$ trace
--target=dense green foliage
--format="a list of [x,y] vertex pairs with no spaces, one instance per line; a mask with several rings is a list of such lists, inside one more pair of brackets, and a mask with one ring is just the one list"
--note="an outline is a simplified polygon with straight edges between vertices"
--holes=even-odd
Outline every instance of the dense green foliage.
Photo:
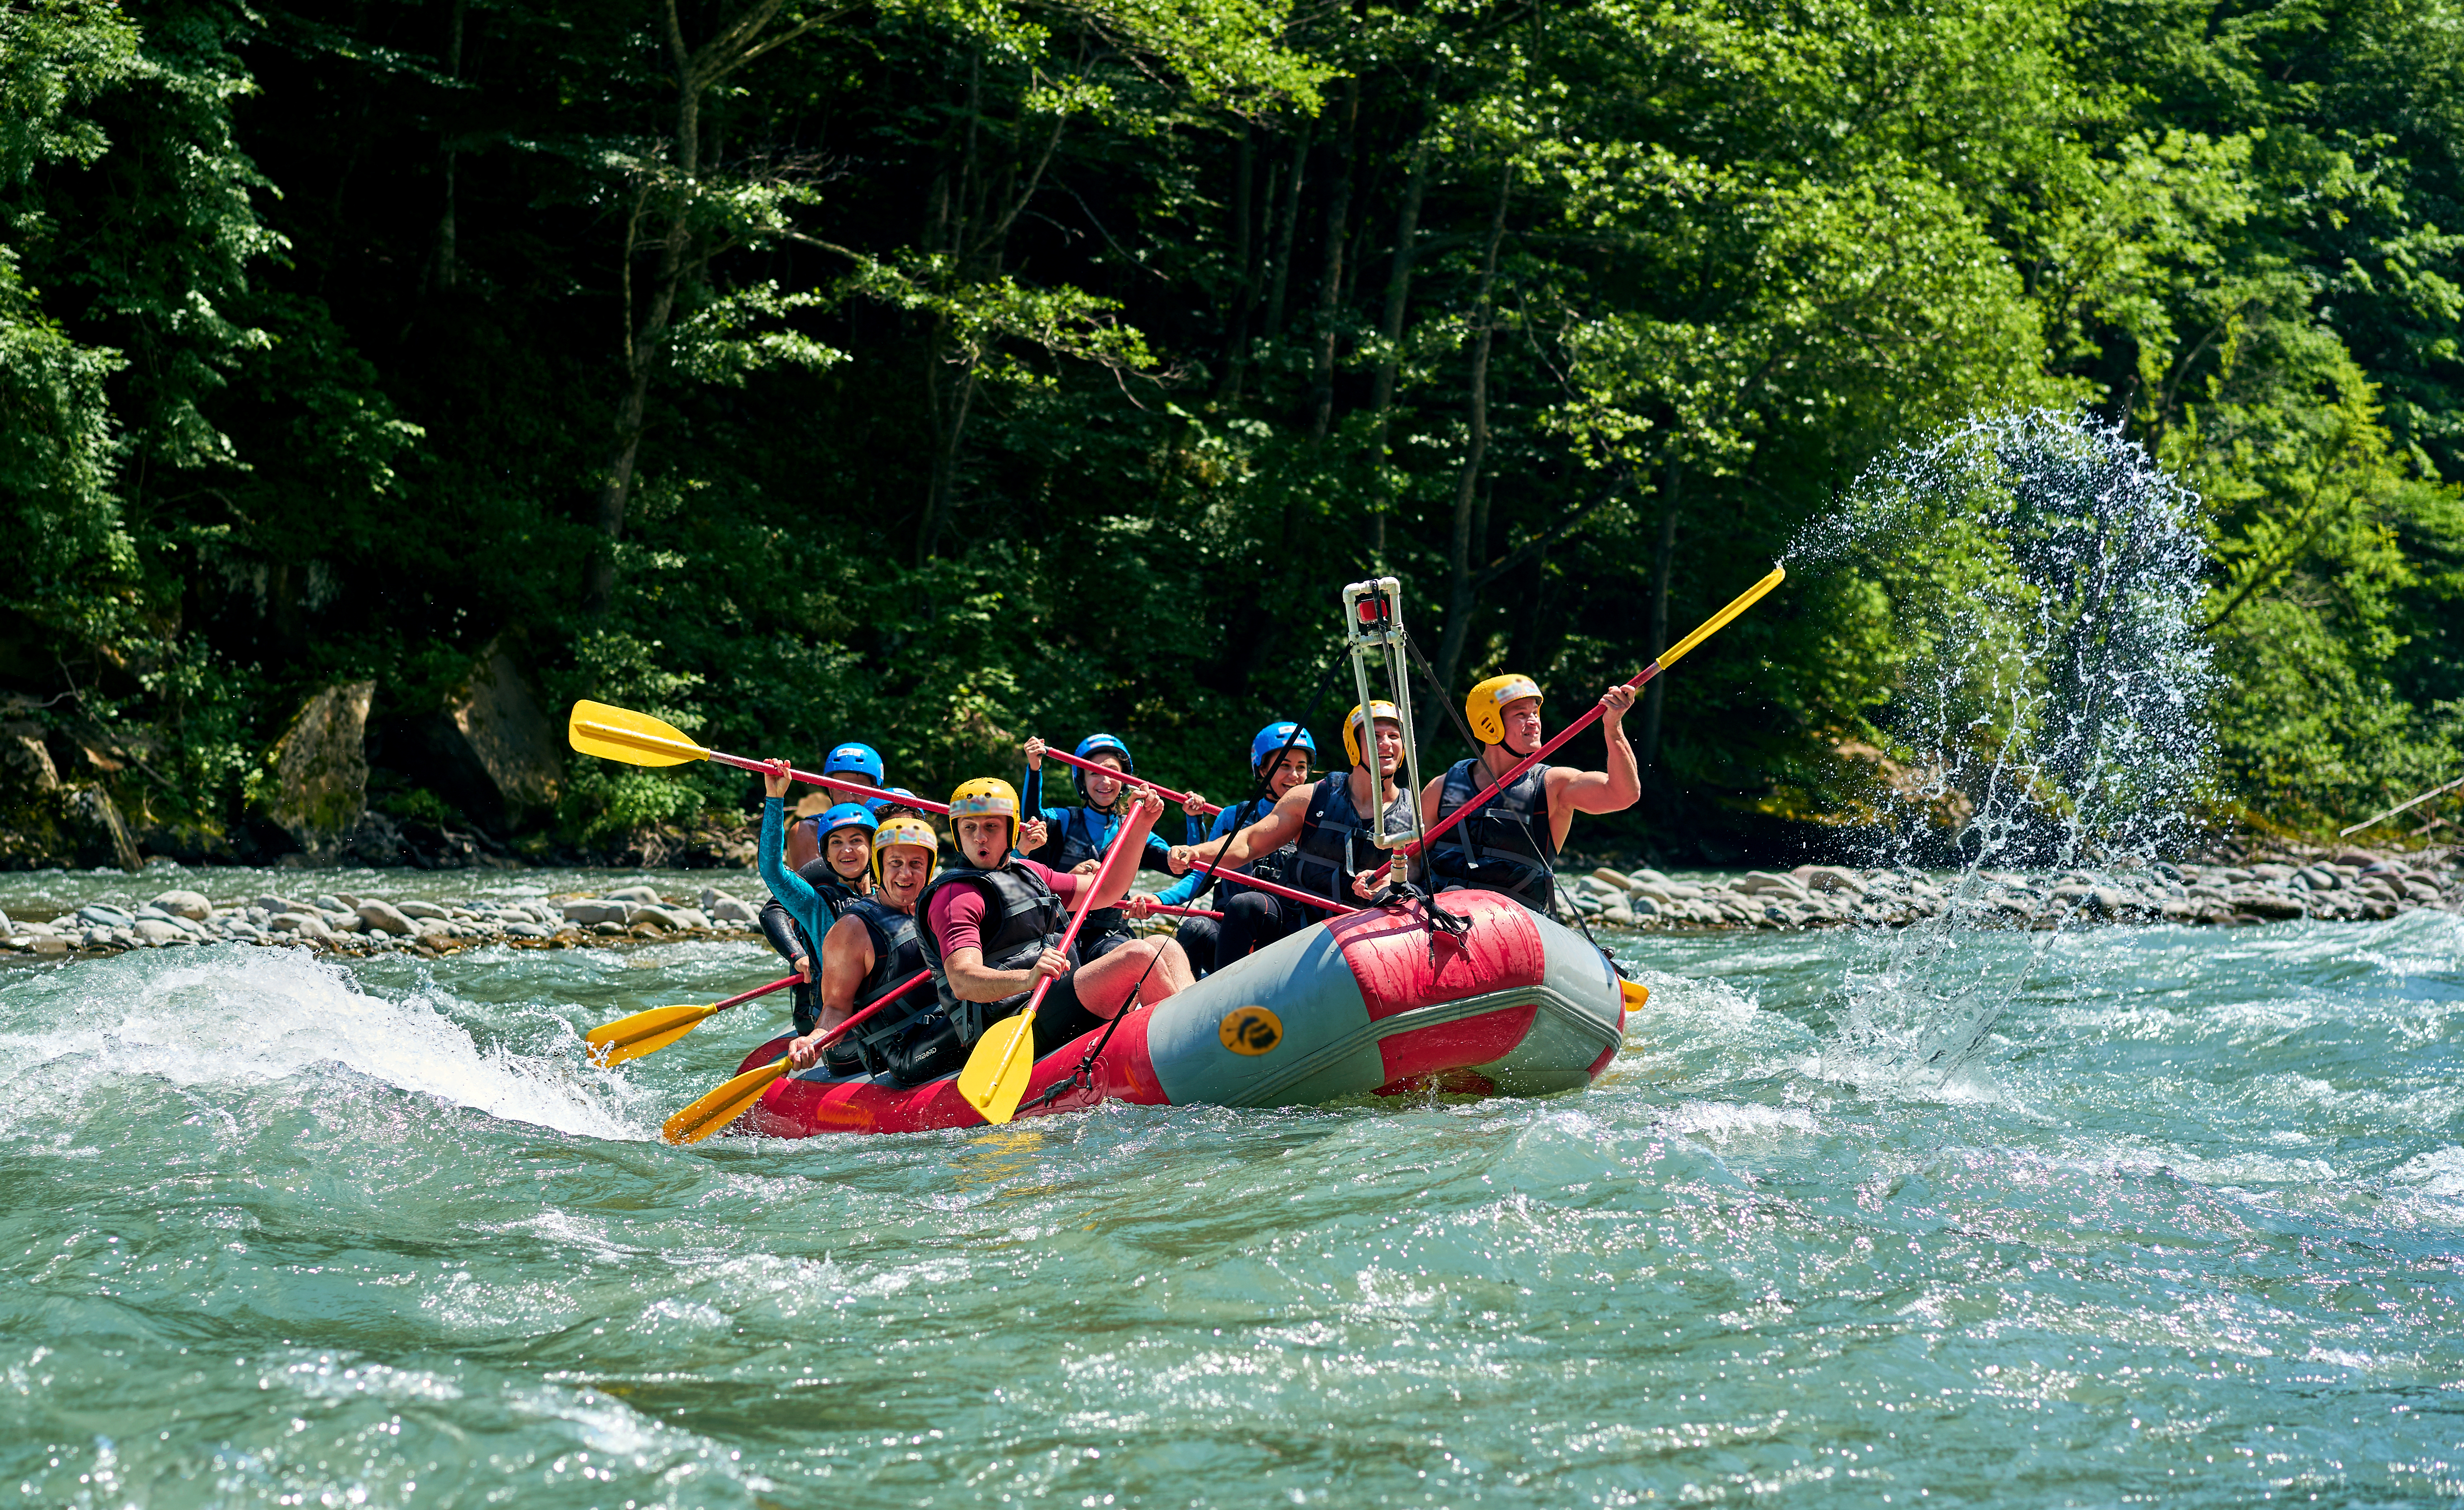
[[[20,0],[0,18],[0,501],[19,562],[0,592],[0,677],[161,824],[229,824],[290,710],[326,681],[374,677],[380,730],[409,728],[498,634],[517,636],[551,691],[644,706],[727,748],[802,754],[865,736],[918,788],[1009,765],[1017,737],[1121,732],[1153,772],[1225,792],[1257,723],[1299,711],[1329,654],[1336,586],[1390,569],[1451,683],[1510,666],[1560,688],[1560,715],[1746,584],[1877,455],[1975,410],[2045,403],[2116,416],[2207,498],[2228,799],[2277,823],[2327,826],[2445,775],[2464,745],[2464,11],[2453,0],[2191,6],[2173,0],[1555,0],[1270,11],[1250,0],[803,4],[399,0],[310,11],[181,1]],[[1655,843],[1716,843],[1747,822],[1840,812],[1895,696],[1890,584],[1844,569],[1801,578],[1668,680],[1638,717]],[[557,822],[575,839],[742,798],[732,777],[574,771]],[[442,816],[407,739],[377,743],[377,790],[407,816]]]

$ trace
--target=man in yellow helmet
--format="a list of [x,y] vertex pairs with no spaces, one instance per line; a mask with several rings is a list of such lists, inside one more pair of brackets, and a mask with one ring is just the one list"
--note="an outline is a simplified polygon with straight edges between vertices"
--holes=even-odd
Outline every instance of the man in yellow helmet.
[[[1038,979],[1052,978],[1033,1024],[1034,1053],[1040,1058],[1094,1029],[1136,1001],[1156,1003],[1193,982],[1186,955],[1172,938],[1135,939],[1082,964],[1074,943],[1067,954],[1058,948],[1071,905],[1100,879],[1053,869],[1014,852],[1022,807],[1016,791],[1004,780],[981,778],[964,783],[951,797],[950,819],[959,857],[926,886],[915,907],[923,921],[918,939],[953,1048],[944,1073],[957,1069],[987,1026],[1023,1009]],[[1143,832],[1162,811],[1162,801],[1141,786],[1130,814],[1133,831]],[[1127,875],[1101,888],[1089,909],[1113,906],[1127,893]]]
[[[1604,693],[1601,727],[1608,753],[1608,770],[1585,772],[1563,766],[1535,765],[1433,844],[1428,858],[1431,884],[1441,890],[1466,887],[1499,891],[1543,912],[1553,912],[1555,863],[1575,812],[1607,813],[1630,808],[1639,796],[1639,766],[1620,726],[1623,713],[1636,702],[1635,689],[1617,684]],[[1544,742],[1540,687],[1529,677],[1509,674],[1488,678],[1476,686],[1465,699],[1466,721],[1483,750],[1427,783],[1421,795],[1423,822],[1431,827],[1470,801]]]
[[[1213,843],[1195,851],[1180,845],[1173,853],[1183,865],[1192,855],[1212,860],[1224,870],[1243,866],[1290,843],[1296,846],[1285,868],[1289,885],[1355,905],[1368,899],[1357,881],[1381,862],[1366,814],[1383,808],[1389,833],[1410,827],[1409,795],[1400,791],[1395,778],[1404,755],[1399,713],[1390,702],[1374,701],[1364,709],[1356,705],[1346,718],[1343,740],[1351,768],[1289,789],[1264,817],[1235,834],[1218,858]],[[1306,926],[1314,914],[1298,904],[1284,902],[1285,933]],[[1230,957],[1218,957],[1218,969],[1233,963]],[[1258,944],[1273,941],[1261,930]]]
[[818,986],[819,1011],[812,1030],[789,1042],[787,1056],[800,1070],[825,1057],[828,1067],[838,1074],[888,1072],[908,1084],[942,1072],[916,1076],[918,1053],[931,1054],[933,1034],[919,1030],[919,1020],[935,1011],[938,1001],[929,982],[909,989],[853,1035],[823,1050],[817,1040],[838,1023],[886,998],[924,969],[914,915],[916,902],[930,879],[937,855],[937,837],[918,816],[898,815],[882,821],[873,837],[871,862],[876,884],[871,894],[847,903],[823,938]]

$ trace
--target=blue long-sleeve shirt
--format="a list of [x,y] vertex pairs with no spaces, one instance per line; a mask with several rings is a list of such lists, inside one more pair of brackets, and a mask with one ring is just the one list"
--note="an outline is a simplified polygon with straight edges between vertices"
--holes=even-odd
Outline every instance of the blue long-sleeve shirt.
[[[836,918],[832,910],[811,885],[783,864],[784,803],[781,798],[765,798],[759,842],[759,870],[764,885],[797,922],[817,952]],[[819,980],[819,960],[815,960],[814,978]]]

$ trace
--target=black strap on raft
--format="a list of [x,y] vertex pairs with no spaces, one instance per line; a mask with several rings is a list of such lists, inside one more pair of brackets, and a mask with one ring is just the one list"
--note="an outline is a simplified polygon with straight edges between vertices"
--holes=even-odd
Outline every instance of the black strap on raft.
[[[1039,1108],[1048,1106],[1067,1091],[1080,1087],[1093,1089],[1093,1069],[1121,1021],[1135,1008],[1136,997],[1160,956],[1157,950],[1100,1036],[1068,1078],[1053,1084],[1027,1105]],[[1267,773],[1277,769],[1313,719],[1344,658],[1339,653],[1330,661],[1301,720],[1269,760],[1262,763]],[[1270,794],[1268,777],[1253,773],[1253,791],[1243,801],[1248,803]],[[1239,830],[1232,828],[1221,837],[1209,865],[1221,859]],[[1198,896],[1212,888],[1217,876],[1210,871],[1207,886],[1192,895]]]

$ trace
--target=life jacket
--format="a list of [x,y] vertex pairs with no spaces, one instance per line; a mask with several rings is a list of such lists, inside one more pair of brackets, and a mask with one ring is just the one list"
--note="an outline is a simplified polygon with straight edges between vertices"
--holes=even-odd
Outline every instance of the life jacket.
[[[931,881],[917,899],[915,918],[928,920],[934,898],[946,886],[963,882],[987,893],[987,907],[981,931],[982,964],[987,970],[1025,970],[1067,930],[1067,909],[1043,879],[1012,856],[998,867],[986,869],[960,863],[948,865]],[[991,1003],[964,1001],[956,996],[949,983],[939,943],[927,925],[915,930],[923,965],[930,970],[939,1010],[948,1015],[963,1045],[972,1045],[988,1026],[1024,1006],[1028,991]],[[1073,941],[1069,962],[1077,964],[1077,951]]]
[[[918,918],[868,897],[851,904],[845,913],[860,919],[869,937],[874,962],[853,995],[852,1011],[863,1012],[885,998],[891,990],[925,969]],[[865,1028],[851,1037],[866,1068],[878,1072],[883,1049],[917,1018],[939,1007],[936,996],[929,983],[915,987],[869,1020]]]
[[[779,907],[788,930],[803,946],[803,955],[811,961],[811,979],[799,981],[790,993],[792,1018],[798,1034],[810,1034],[819,1017],[820,941],[807,936],[802,924],[773,898],[764,908]],[[811,886],[833,922],[862,897],[829,867],[826,857],[807,861],[796,873]]]
[[[1431,845],[1430,868],[1438,889],[1475,888],[1506,894],[1543,913],[1553,915],[1555,846],[1548,809],[1545,765],[1535,765]],[[1490,783],[1476,760],[1465,759],[1447,769],[1437,813],[1441,821],[1461,809]]]
[[[1119,834],[1120,823],[1119,814],[1100,814],[1089,807],[1067,808],[1056,840],[1056,858],[1047,864],[1052,869],[1067,872],[1089,860],[1100,860],[1107,854],[1106,836],[1094,826],[1098,821],[1109,821],[1113,837]],[[1128,931],[1127,918],[1116,906],[1089,912],[1081,928],[1081,938],[1089,941],[1106,934]]]
[[[1371,867],[1380,851],[1374,843],[1372,826],[1361,818],[1349,795],[1349,771],[1331,773],[1317,783],[1287,866],[1291,885],[1343,902],[1351,902],[1349,879],[1357,870]],[[1410,831],[1414,795],[1400,790],[1385,810],[1388,830]]]

